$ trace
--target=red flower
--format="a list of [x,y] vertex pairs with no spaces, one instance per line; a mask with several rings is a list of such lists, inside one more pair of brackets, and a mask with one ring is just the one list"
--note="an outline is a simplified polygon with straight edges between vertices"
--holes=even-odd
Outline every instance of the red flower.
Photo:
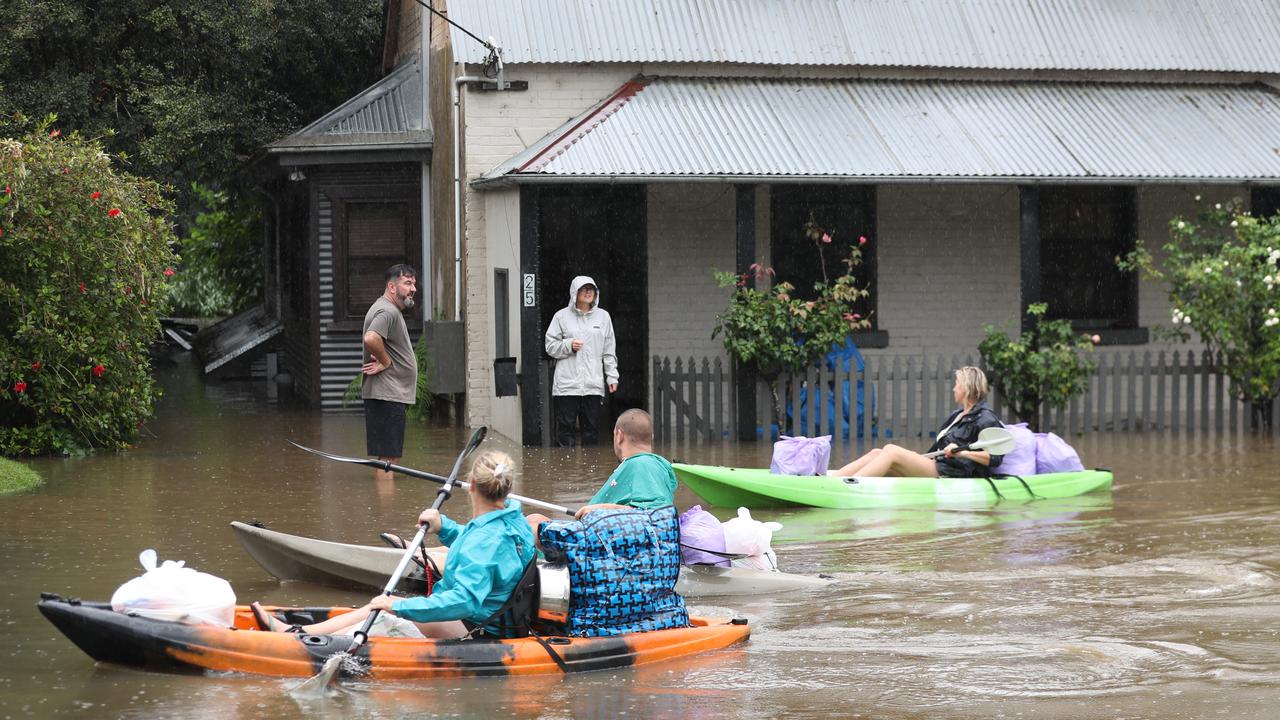
[[58,129],[54,129],[49,132],[49,138],[56,138],[61,135],[61,131]]
[[3,194],[7,195],[11,194],[11,187],[7,184],[4,188],[4,192]]
[[3,228],[0,228],[0,237],[2,237],[4,233]]
[[118,208],[111,208],[108,212],[108,217],[112,218],[116,218],[121,214],[121,210]]
[[167,267],[163,272],[163,276],[170,277],[176,273],[172,267]]
[[86,287],[84,282],[79,282],[78,285],[79,290],[82,294],[86,292]]
[[38,361],[35,361],[31,366],[32,370],[33,370],[37,371],[41,369],[42,365],[42,363]]
[[93,367],[91,371],[95,377],[101,377],[105,371],[104,365],[98,364]]
[[21,381],[17,381],[13,386],[14,391],[17,393],[24,393],[28,386],[25,382]]
[[860,245],[864,245],[866,244],[868,240],[866,236],[860,236],[859,239],[859,243]]
[[95,200],[101,197],[101,192],[99,191],[94,191],[90,196],[91,200]]

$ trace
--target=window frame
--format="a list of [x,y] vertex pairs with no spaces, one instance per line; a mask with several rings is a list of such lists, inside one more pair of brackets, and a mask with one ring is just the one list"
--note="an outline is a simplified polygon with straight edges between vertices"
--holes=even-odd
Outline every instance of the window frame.
[[[351,243],[349,222],[351,206],[362,204],[403,204],[405,219],[405,255],[387,263],[386,267],[401,262],[410,264],[420,275],[426,271],[422,267],[421,199],[417,186],[401,185],[385,185],[365,187],[346,187],[327,190],[332,207],[333,218],[332,241],[333,263],[333,308],[329,320],[336,326],[348,327],[354,325],[357,329],[362,326],[367,307],[353,311],[348,307],[350,287],[349,260]],[[422,302],[405,311],[405,319],[411,323],[420,320]],[[367,299],[371,304],[376,297]]]
[[[775,185],[770,188],[769,228],[771,265],[777,270],[780,249],[786,251],[794,249],[791,242],[780,248],[779,242],[783,232],[790,232],[792,228],[783,229],[784,215],[792,214],[790,206],[799,208],[799,215],[806,215],[804,204],[835,204],[856,206],[853,212],[865,218],[864,226],[849,230],[845,236],[842,228],[824,228],[835,231],[836,240],[847,241],[850,247],[857,242],[857,236],[865,236],[872,240],[862,247],[861,279],[867,285],[869,293],[866,302],[867,315],[871,324],[869,329],[851,333],[857,345],[864,348],[887,346],[887,335],[878,329],[878,272],[876,235],[877,231],[877,186],[861,184],[806,183]],[[824,255],[828,277],[838,277],[845,254]],[[812,278],[804,289],[791,278],[783,277],[780,272],[774,282],[787,281],[797,286],[797,297],[807,297],[812,291],[812,282],[821,278]],[[820,199],[805,201],[803,197],[817,195]],[[836,265],[833,276],[832,264]]]
[[[1049,239],[1045,232],[1047,203],[1055,201],[1054,195],[1064,196],[1069,194],[1106,193],[1115,199],[1108,200],[1119,206],[1119,211],[1125,215],[1116,222],[1122,240],[1128,243],[1118,251],[1122,254],[1135,248],[1138,235],[1138,196],[1136,187],[1124,185],[1048,185],[1037,188],[1037,209],[1038,277],[1039,301],[1049,305],[1049,319],[1065,317],[1054,312],[1054,298],[1050,297],[1045,274],[1047,260],[1046,245]],[[1139,285],[1136,273],[1116,271],[1123,286],[1115,290],[1124,302],[1124,311],[1120,316],[1108,318],[1069,318],[1073,328],[1081,332],[1095,331],[1104,335],[1109,332],[1118,339],[1132,335],[1131,341],[1145,342],[1145,333],[1139,326]],[[1095,228],[1093,238],[1103,237]],[[1071,242],[1079,242],[1078,237]]]

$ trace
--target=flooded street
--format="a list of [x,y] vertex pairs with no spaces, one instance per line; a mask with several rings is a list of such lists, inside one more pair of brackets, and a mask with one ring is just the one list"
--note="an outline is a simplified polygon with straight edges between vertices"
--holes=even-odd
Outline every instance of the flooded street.
[[[136,557],[144,548],[230,580],[240,603],[352,604],[373,595],[274,580],[244,553],[228,527],[231,520],[260,521],[277,531],[375,545],[379,531],[409,532],[417,511],[431,502],[436,486],[406,477],[378,487],[371,469],[325,461],[293,449],[286,440],[344,455],[364,456],[363,418],[275,408],[259,398],[259,388],[232,384],[204,387],[188,363],[158,368],[167,393],[141,447],[124,454],[32,462],[48,481],[35,492],[0,498],[0,617],[6,649],[0,657],[0,718],[473,717],[817,717],[1272,718],[1280,701],[1280,502],[1276,441],[1244,435],[1094,435],[1072,440],[1086,465],[1114,469],[1112,493],[975,510],[758,510],[754,516],[784,524],[773,540],[783,571],[833,574],[840,582],[813,593],[690,601],[697,613],[747,615],[754,631],[748,644],[689,660],[572,676],[406,683],[344,682],[337,697],[299,703],[286,692],[293,681],[238,675],[178,676],[96,665],[35,611],[40,591],[106,601],[120,584],[142,572]],[[573,506],[589,497],[617,463],[607,448],[568,452],[505,446],[521,460],[516,493]],[[461,429],[413,427],[402,464],[446,474],[467,436]],[[768,445],[660,448],[681,461],[734,465],[768,465]],[[444,509],[465,520],[466,502],[455,497]],[[682,510],[698,500],[683,487],[676,499]],[[837,446],[833,464],[852,450]],[[733,508],[714,508],[725,519]]]

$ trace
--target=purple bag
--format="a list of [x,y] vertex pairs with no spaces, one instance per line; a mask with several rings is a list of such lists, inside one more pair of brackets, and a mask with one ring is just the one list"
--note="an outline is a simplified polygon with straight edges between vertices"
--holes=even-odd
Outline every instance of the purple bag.
[[770,470],[772,474],[791,475],[826,475],[831,449],[831,436],[827,435],[813,438],[803,437],[793,437],[783,435],[774,445]]
[[688,565],[697,564],[707,564],[728,567],[732,563],[729,559],[707,552],[702,552],[693,548],[723,553],[726,548],[724,532],[721,523],[716,517],[702,509],[699,505],[695,505],[680,515],[679,520],[682,564]]
[[1002,426],[1012,434],[1016,442],[1015,450],[1003,455],[1001,463],[993,471],[1005,475],[1025,476],[1035,474],[1037,470],[1036,455],[1037,442],[1035,436],[1028,428],[1027,422],[1012,425],[1006,424]]
[[1036,474],[1079,471],[1085,470],[1076,451],[1065,441],[1055,434],[1051,433],[1035,433],[1036,443]]

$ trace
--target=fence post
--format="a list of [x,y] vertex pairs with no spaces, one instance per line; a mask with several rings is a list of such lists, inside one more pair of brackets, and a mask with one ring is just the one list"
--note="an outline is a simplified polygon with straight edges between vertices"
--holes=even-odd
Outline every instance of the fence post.
[[663,426],[661,408],[661,400],[662,396],[661,387],[662,382],[661,367],[659,356],[655,355],[652,358],[652,375],[653,379],[651,413],[652,411],[654,438],[656,444],[663,441]]
[[712,382],[714,390],[713,404],[715,416],[714,425],[715,440],[721,440],[725,437],[724,414],[725,409],[724,404],[724,383],[725,379],[722,358],[716,357],[713,364],[713,378]]

